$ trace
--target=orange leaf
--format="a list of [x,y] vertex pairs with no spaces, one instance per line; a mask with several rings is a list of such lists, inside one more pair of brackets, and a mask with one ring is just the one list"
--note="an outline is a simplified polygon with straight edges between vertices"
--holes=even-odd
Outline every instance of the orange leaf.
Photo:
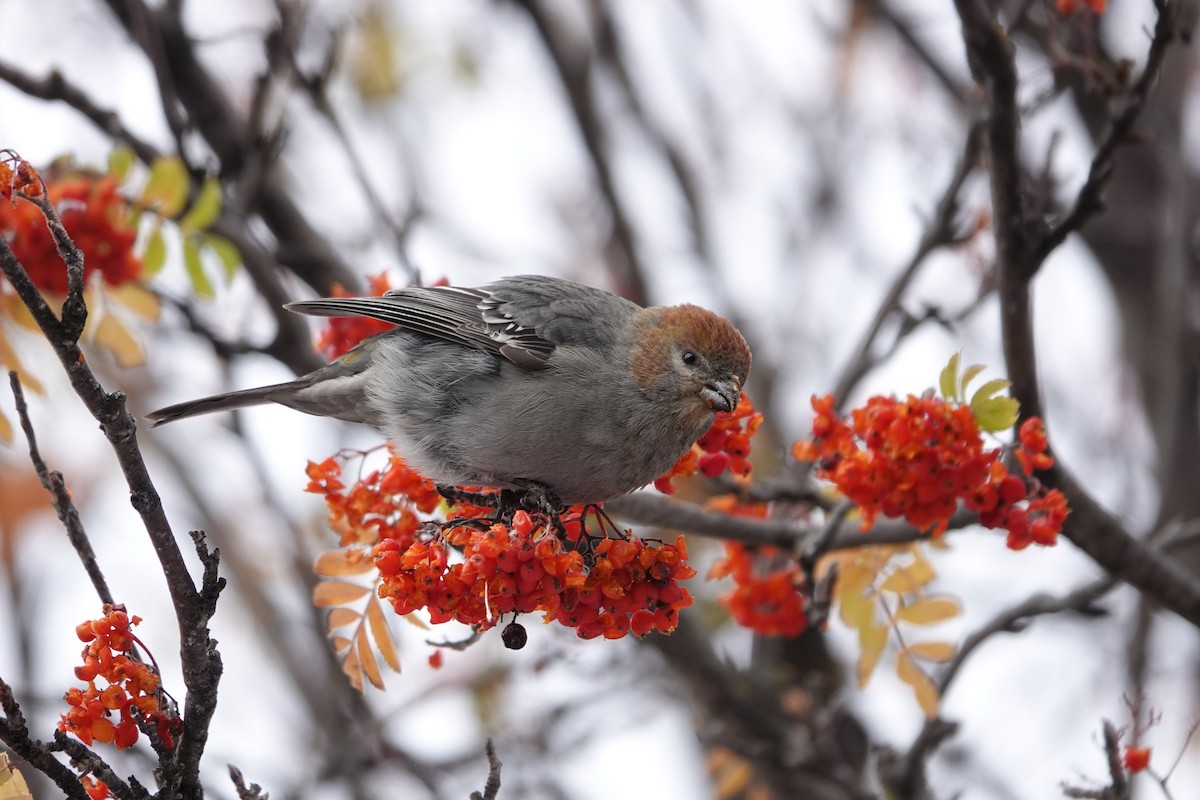
[[962,611],[958,600],[949,596],[937,596],[924,598],[899,608],[896,615],[898,619],[914,624],[924,625],[936,623],[956,616]]
[[341,581],[325,581],[317,584],[313,592],[313,601],[316,606],[320,607],[339,606],[359,599],[369,592],[369,589],[360,585]]
[[345,658],[342,662],[342,670],[349,680],[351,686],[362,694],[364,688],[363,679],[363,671],[359,656],[355,648],[350,648]]
[[937,716],[940,699],[937,687],[925,672],[918,667],[906,648],[899,655],[897,666],[897,673],[899,678],[913,689],[915,697],[919,705],[928,718],[933,718]]
[[14,430],[11,423],[4,414],[0,411],[0,442],[11,445],[14,438]]
[[859,629],[860,653],[856,668],[856,674],[859,687],[862,688],[866,686],[878,663],[888,640],[890,628],[885,625],[880,624],[869,626]]
[[911,644],[907,649],[913,656],[935,662],[947,662],[954,658],[957,651],[956,646],[948,642],[938,641],[928,641]]
[[362,667],[363,672],[375,688],[383,690],[384,686],[381,673],[370,644],[365,625],[359,629],[356,639],[356,651]]
[[361,614],[349,608],[345,608],[338,607],[330,610],[326,619],[326,627],[328,631],[343,627],[357,621],[361,618]]
[[41,395],[45,393],[44,387],[38,379],[27,371],[18,359],[17,354],[2,329],[0,329],[0,365],[4,366],[4,371],[15,371],[24,389],[28,392]]
[[335,653],[340,654],[348,649],[352,645],[352,641],[348,637],[342,636],[335,636],[330,639],[331,646],[333,647]]
[[129,282],[116,287],[110,287],[106,290],[109,297],[140,317],[150,321],[158,320],[161,312],[161,301],[157,294],[137,283]]
[[358,549],[340,549],[323,552],[319,555],[314,566],[314,571],[319,575],[331,577],[344,577],[362,574],[371,571],[374,567],[374,561],[368,553]]
[[366,610],[367,619],[377,648],[385,663],[395,672],[400,672],[401,667],[397,655],[394,641],[389,626],[377,597],[373,596],[368,602]]

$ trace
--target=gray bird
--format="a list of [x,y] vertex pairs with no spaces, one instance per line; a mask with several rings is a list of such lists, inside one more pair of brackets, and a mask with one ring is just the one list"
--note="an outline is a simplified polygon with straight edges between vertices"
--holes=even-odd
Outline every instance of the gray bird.
[[365,316],[396,324],[396,328],[369,338],[330,364],[290,382],[221,394],[163,408],[146,416],[157,426],[183,417],[273,402],[311,414],[365,423],[381,431],[410,466],[440,485],[474,485],[517,490],[546,489],[562,504],[598,503],[641,488],[663,474],[710,427],[717,412],[735,409],[752,360],[745,339],[726,319],[694,305],[644,308],[604,291],[562,279],[518,275],[477,288],[444,287],[399,289],[378,297],[315,299],[288,304],[290,310],[317,316]]

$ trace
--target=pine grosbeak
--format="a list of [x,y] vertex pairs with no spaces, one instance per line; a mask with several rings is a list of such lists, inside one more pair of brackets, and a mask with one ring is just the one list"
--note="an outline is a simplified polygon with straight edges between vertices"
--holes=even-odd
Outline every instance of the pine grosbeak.
[[370,424],[385,434],[411,466],[440,485],[474,485],[508,489],[547,489],[563,504],[599,503],[643,486],[664,474],[711,425],[716,412],[734,410],[752,360],[743,336],[724,318],[694,305],[645,308],[606,292],[565,280],[534,276],[504,278],[480,288],[437,287],[394,290],[380,297],[313,299],[288,305],[295,312],[321,316],[366,316],[397,324],[396,328],[369,338],[332,363],[291,382],[217,395],[165,408],[148,415],[155,425],[198,414],[274,402],[308,413]]

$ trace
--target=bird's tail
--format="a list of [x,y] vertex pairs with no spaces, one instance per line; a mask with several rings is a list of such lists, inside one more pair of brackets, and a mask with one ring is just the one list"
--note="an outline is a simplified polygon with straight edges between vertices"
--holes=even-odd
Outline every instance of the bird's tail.
[[214,395],[169,406],[147,414],[145,418],[151,421],[153,427],[184,418],[221,411],[265,404],[272,402],[279,402],[281,397],[291,396],[299,389],[306,387],[308,382],[300,380]]

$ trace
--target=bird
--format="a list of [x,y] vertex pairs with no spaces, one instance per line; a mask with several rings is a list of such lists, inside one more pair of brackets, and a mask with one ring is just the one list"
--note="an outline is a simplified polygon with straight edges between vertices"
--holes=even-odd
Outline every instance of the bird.
[[474,288],[451,286],[401,288],[379,296],[309,299],[286,304],[290,311],[324,317],[368,316],[397,326],[366,339],[331,363],[293,381],[219,394],[166,407],[146,415],[154,426],[207,413],[274,402],[310,414],[363,423],[380,430],[410,467],[441,487],[468,486],[538,493],[553,505],[598,504],[645,486],[667,472],[711,426],[717,413],[734,411],[750,371],[751,353],[744,337],[726,318],[693,304],[644,307],[606,291],[561,278],[520,274]]

